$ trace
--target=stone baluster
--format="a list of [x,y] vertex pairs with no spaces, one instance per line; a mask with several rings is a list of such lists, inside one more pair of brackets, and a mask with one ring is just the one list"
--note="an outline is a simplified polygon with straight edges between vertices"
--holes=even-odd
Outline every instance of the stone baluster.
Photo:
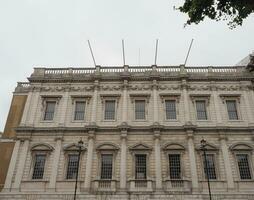
[[24,171],[26,159],[27,157],[28,149],[30,141],[28,138],[25,138],[24,142],[21,143],[23,143],[21,148],[20,156],[19,157],[19,161],[17,167],[15,179],[13,186],[14,191],[15,190],[19,190],[20,188],[20,186],[22,178]]
[[4,186],[4,191],[10,191],[12,183],[12,181],[15,169],[17,162],[18,155],[20,148],[20,142],[21,144],[20,140],[17,140],[15,143],[12,155],[9,166]]

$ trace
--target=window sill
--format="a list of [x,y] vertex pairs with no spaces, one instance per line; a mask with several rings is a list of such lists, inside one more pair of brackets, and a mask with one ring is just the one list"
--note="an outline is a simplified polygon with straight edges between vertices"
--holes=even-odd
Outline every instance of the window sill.
[[[213,179],[209,179],[209,182],[226,182],[226,180]],[[204,180],[200,180],[200,182],[207,182],[207,179],[202,179]]]
[[21,182],[49,182],[49,180],[41,179],[32,179],[30,180],[25,180]]
[[86,121],[84,120],[73,120],[70,122],[75,123],[86,123]]
[[54,120],[41,120],[40,123],[54,123]]
[[244,122],[244,120],[228,120],[228,122],[236,123],[237,122]]
[[237,180],[234,182],[241,182],[239,183],[244,182],[254,182],[254,179],[244,179],[246,180],[243,179],[241,180]]
[[102,120],[102,122],[116,122],[118,120],[104,120],[106,119]]

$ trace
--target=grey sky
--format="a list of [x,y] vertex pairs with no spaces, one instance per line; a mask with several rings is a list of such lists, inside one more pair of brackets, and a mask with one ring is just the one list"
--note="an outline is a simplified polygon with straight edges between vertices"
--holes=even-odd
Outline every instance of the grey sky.
[[86,41],[90,38],[97,63],[101,65],[122,65],[121,48],[121,39],[125,38],[126,56],[126,63],[130,65],[138,65],[139,50],[140,48],[140,65],[152,65],[154,58],[155,39],[159,37],[158,65],[178,65],[183,63],[191,38],[195,38],[188,65],[233,65],[253,51],[254,37],[254,16],[249,17],[242,26],[232,30],[228,29],[225,22],[214,22],[207,20],[199,25],[193,25],[184,29],[183,25],[186,19],[185,15],[173,10],[174,5],[180,5],[182,1],[176,0],[78,0],[0,0],[0,65],[1,69],[0,100],[0,131],[4,129],[13,91],[17,81],[24,81],[32,72],[34,66],[63,67],[78,67],[92,66],[92,61]]

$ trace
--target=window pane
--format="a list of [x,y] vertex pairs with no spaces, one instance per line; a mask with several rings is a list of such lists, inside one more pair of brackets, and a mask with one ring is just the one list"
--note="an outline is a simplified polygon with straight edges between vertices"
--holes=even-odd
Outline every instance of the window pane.
[[112,179],[112,167],[113,155],[111,154],[102,154],[101,157],[101,179]]
[[196,100],[196,104],[197,118],[199,120],[207,120],[206,106],[206,102],[203,100],[198,100],[197,102]]
[[146,155],[142,154],[136,154],[135,157],[135,178],[138,179],[144,179],[148,178],[146,176]]
[[207,177],[208,174],[208,178],[211,179],[216,179],[216,174],[215,165],[214,154],[206,154],[206,161],[205,163],[205,158],[203,155],[203,161],[205,176]]
[[169,171],[170,179],[181,179],[181,169],[180,158],[180,154],[169,154]]
[[44,120],[53,120],[54,115],[55,107],[56,102],[52,102],[54,101],[50,102],[48,102],[50,101],[46,102],[46,107],[45,111]]
[[167,100],[165,101],[166,113],[166,119],[176,119],[176,104],[175,100]]
[[249,165],[248,154],[239,154],[237,155],[237,159],[239,170],[241,180],[242,179],[251,179],[250,167]]
[[69,156],[68,154],[68,159],[67,174],[66,178],[69,179],[75,179],[77,174],[78,168],[78,155],[74,154],[70,154]]
[[115,118],[115,100],[106,100],[105,103],[105,112],[104,119],[107,120],[114,120]]
[[145,100],[135,100],[135,118],[136,120],[140,120],[145,119]]
[[238,120],[238,116],[237,109],[236,101],[234,100],[227,100],[226,102],[227,106],[228,114],[230,120]]
[[77,101],[75,104],[75,113],[74,120],[84,120],[85,108],[85,104],[84,100],[83,102],[81,101]]
[[37,154],[36,156],[35,154],[35,159],[34,168],[33,172],[32,179],[42,179],[43,177],[44,172],[44,168],[45,164],[46,156],[45,154]]

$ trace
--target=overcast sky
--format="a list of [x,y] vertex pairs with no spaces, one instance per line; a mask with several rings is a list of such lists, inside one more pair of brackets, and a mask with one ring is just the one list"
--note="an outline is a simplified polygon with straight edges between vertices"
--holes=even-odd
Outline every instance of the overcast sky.
[[186,15],[173,10],[173,6],[179,6],[182,1],[178,0],[55,0],[0,0],[0,74],[1,78],[0,91],[0,131],[4,129],[13,91],[18,81],[26,81],[26,77],[30,76],[35,66],[59,67],[88,67],[93,65],[87,44],[87,38],[91,41],[97,64],[107,66],[122,65],[121,44],[121,39],[125,38],[126,64],[133,65],[152,65],[154,59],[155,39],[159,38],[158,65],[178,65],[184,62],[190,41],[194,38],[193,47],[187,65],[234,65],[254,50],[254,16],[252,15],[245,21],[242,27],[231,30],[227,27],[226,22],[214,22],[207,20],[198,25],[193,25],[183,29],[183,25],[186,20]]

